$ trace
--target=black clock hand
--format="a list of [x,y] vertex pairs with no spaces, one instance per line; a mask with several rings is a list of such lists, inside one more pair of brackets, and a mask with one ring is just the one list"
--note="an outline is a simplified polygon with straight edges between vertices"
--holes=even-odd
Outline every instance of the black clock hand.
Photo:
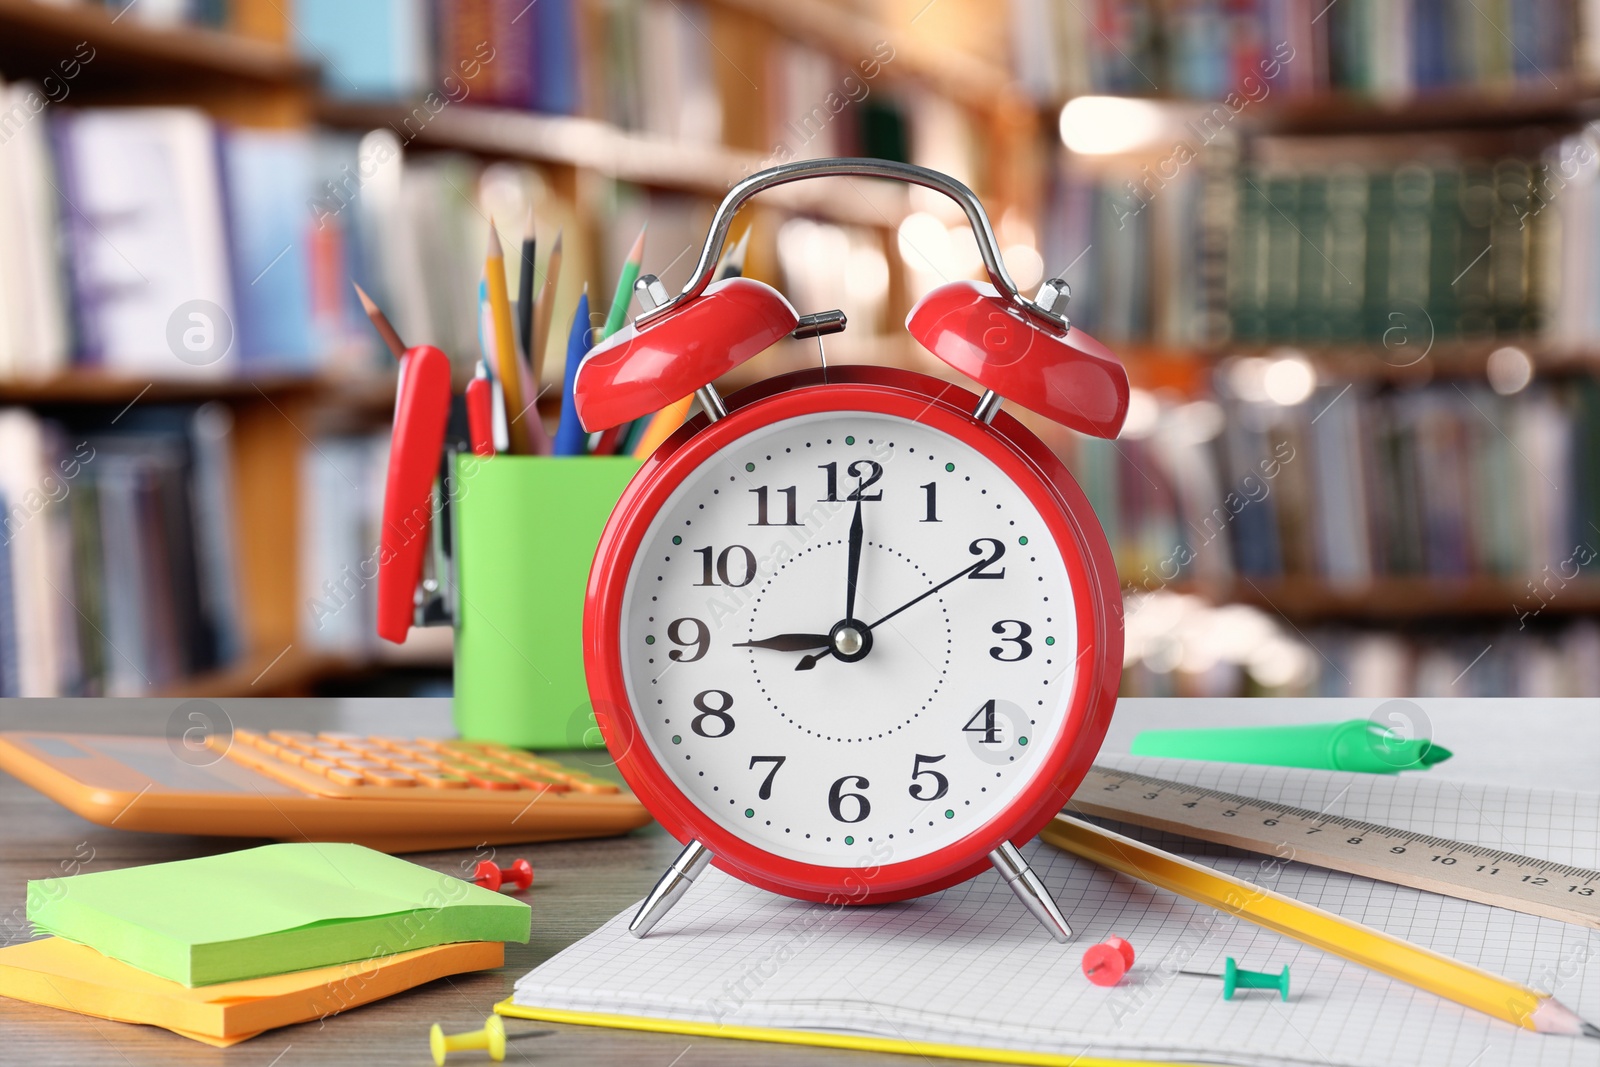
[[825,634],[813,634],[795,633],[777,635],[769,638],[735,643],[733,647],[750,647],[786,651],[802,651],[830,646],[830,637]]
[[854,515],[849,532],[846,606],[845,621],[853,620],[863,536],[861,495],[858,490]]
[[[931,587],[909,601],[885,615],[870,625],[856,624],[864,633],[869,633],[897,615],[958,580],[981,568],[992,560],[982,559],[941,582]],[[836,654],[836,650],[831,644],[825,651],[804,655],[794,668],[798,671],[812,670],[820,660]]]
[[911,600],[890,612],[871,624],[867,629],[874,629],[921,601],[956,581],[979,569],[992,560],[982,559],[977,562],[963,569],[952,576],[926,590]]

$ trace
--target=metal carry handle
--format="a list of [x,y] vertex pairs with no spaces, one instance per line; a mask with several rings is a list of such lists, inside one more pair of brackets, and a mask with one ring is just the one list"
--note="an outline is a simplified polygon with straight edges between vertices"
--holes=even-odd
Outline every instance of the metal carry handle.
[[922,167],[892,161],[864,158],[826,158],[785,163],[749,176],[732,187],[718,207],[691,279],[678,296],[642,314],[636,321],[641,325],[700,295],[712,279],[736,211],[756,193],[776,186],[819,177],[850,176],[888,179],[935,190],[955,201],[962,209],[974,233],[988,278],[998,291],[1021,310],[1046,325],[1061,329],[1065,323],[1063,316],[1021,295],[1003,263],[990,222],[979,199],[966,185],[945,174]]

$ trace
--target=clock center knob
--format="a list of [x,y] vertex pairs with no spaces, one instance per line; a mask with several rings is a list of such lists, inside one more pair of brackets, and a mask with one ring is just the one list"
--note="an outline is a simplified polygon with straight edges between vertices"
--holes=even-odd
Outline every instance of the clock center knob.
[[864,658],[872,647],[872,637],[870,629],[856,620],[844,620],[835,626],[830,633],[830,644],[837,657],[847,662],[853,662]]

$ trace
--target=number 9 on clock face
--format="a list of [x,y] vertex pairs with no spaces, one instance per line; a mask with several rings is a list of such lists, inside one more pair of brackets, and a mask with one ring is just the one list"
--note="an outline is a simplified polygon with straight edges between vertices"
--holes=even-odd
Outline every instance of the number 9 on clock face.
[[814,898],[839,885],[839,871],[857,871],[865,891],[885,900],[927,891],[981,869],[990,848],[1066,800],[1057,783],[1092,757],[1105,725],[1103,655],[1085,655],[1103,624],[1105,577],[1094,573],[1057,491],[991,430],[925,404],[907,410],[826,410],[762,420],[656,486],[651,503],[632,514],[634,548],[612,571],[622,586],[593,641],[614,637],[616,657],[603,689],[620,708],[600,709],[603,725],[627,716],[620,764],[665,824],[708,841],[718,863],[767,888]]

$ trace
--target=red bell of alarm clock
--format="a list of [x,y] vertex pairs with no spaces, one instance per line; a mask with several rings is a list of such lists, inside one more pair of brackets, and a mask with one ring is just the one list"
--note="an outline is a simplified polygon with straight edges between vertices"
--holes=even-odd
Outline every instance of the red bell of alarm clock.
[[[1128,409],[1128,378],[1115,356],[1065,319],[1066,283],[1047,281],[1033,301],[1021,296],[1006,271],[981,204],[961,182],[922,168],[876,160],[812,160],[763,171],[734,187],[717,211],[691,281],[674,300],[648,275],[638,285],[647,312],[586,355],[574,383],[577,412],[590,432],[641,417],[693,392],[703,408],[647,459],[608,521],[591,571],[584,627],[586,669],[597,721],[622,774],[659,821],[686,846],[644,902],[629,929],[643,937],[710,863],[752,884],[800,899],[872,904],[924,895],[994,868],[1058,941],[1071,937],[1066,918],[1018,850],[1060,809],[1085,775],[1106,731],[1121,674],[1121,598],[1109,547],[1083,494],[1054,453],[1000,406],[1005,399],[1088,435],[1115,436]],[[711,382],[786,335],[811,336],[845,327],[839,312],[802,316],[772,287],[743,277],[710,282],[734,213],[755,192],[794,180],[839,175],[895,179],[940,191],[960,204],[975,232],[989,280],[939,285],[909,313],[907,329],[935,355],[982,387],[982,396],[922,374],[876,366],[804,371],[767,380],[723,400]]]

